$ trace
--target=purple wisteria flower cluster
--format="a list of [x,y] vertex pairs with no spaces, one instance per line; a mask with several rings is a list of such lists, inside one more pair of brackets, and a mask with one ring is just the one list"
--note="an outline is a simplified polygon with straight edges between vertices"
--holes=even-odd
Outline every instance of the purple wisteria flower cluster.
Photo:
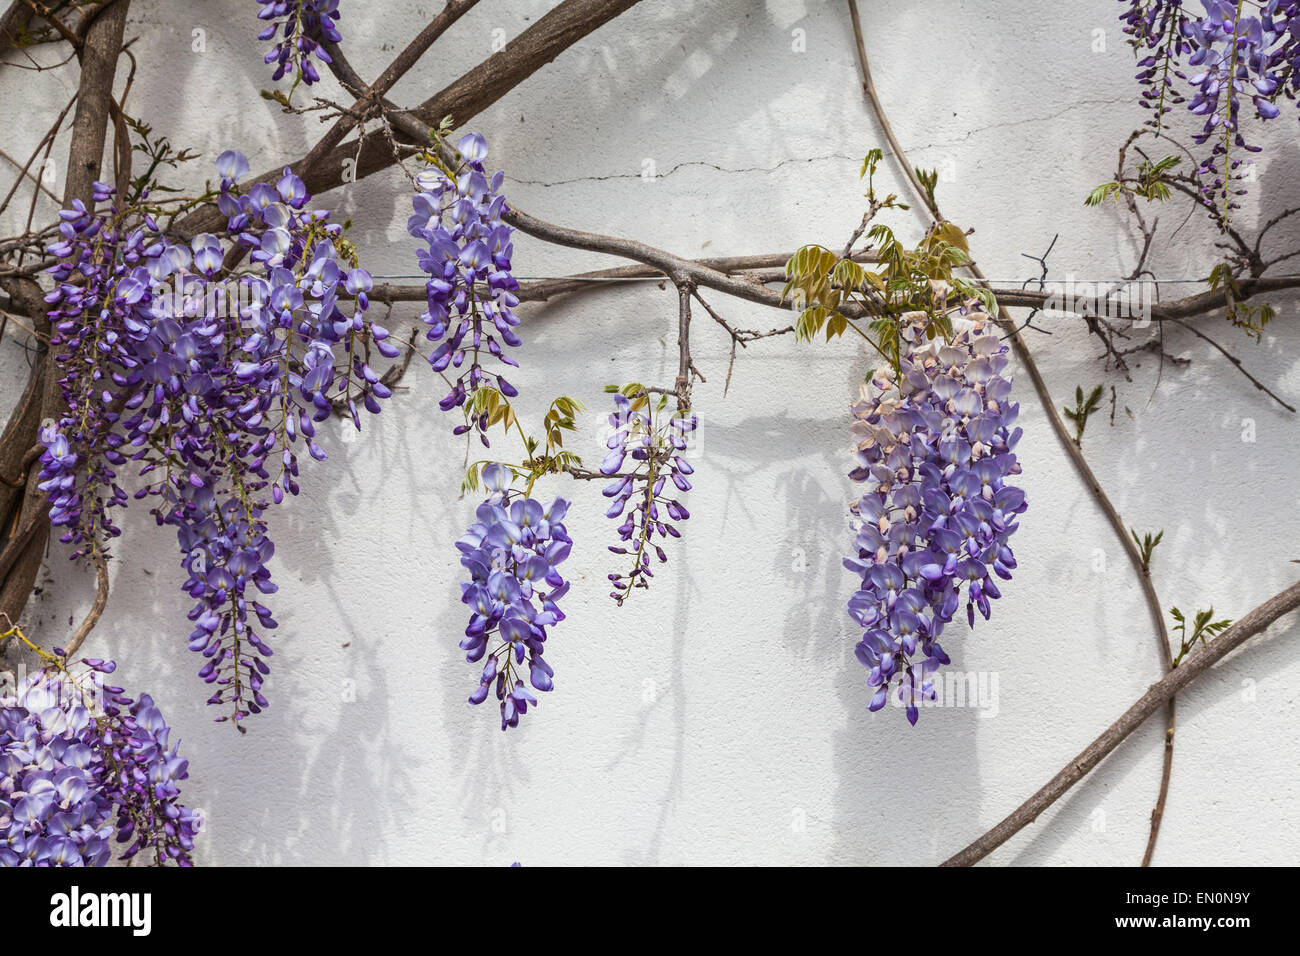
[[[462,556],[461,563],[470,573],[470,581],[461,583],[463,601],[472,611],[461,646],[471,664],[487,656],[478,685],[468,702],[480,705],[493,690],[500,707],[502,730],[517,726],[520,716],[537,703],[520,671],[527,661],[528,681],[534,689],[544,692],[552,690],[554,671],[543,656],[548,628],[566,617],[557,604],[570,587],[557,568],[568,556],[573,545],[562,522],[570,503],[557,497],[548,508],[528,495],[510,491],[510,469],[494,462],[483,467],[482,484],[491,494],[477,509],[475,521],[456,545]],[[489,652],[489,644],[495,639],[500,643]]]
[[965,597],[967,623],[973,628],[976,609],[987,619],[991,601],[1001,595],[993,576],[1009,579],[1017,563],[1008,542],[1026,505],[1025,493],[1007,481],[1022,471],[1014,451],[1022,430],[1014,427],[1019,405],[1010,401],[1007,349],[981,313],[973,313],[969,325],[946,342],[927,338],[925,316],[904,325],[898,374],[891,367],[877,374],[853,409],[858,465],[849,476],[870,486],[849,509],[858,521],[855,555],[843,563],[861,577],[861,585],[848,603],[849,613],[865,631],[854,652],[869,672],[868,685],[877,689],[868,708],[882,709],[893,687],[912,724],[916,724],[919,701],[935,698],[931,675],[950,660],[938,640]]
[[264,57],[267,64],[275,64],[272,79],[277,82],[288,73],[309,86],[321,78],[311,60],[312,54],[323,63],[333,62],[322,44],[323,39],[338,44],[342,38],[335,24],[339,17],[339,0],[256,0],[261,8],[258,12],[258,18],[271,23],[257,35],[260,41],[272,41],[280,38]]
[[[610,593],[620,607],[634,588],[649,588],[652,551],[661,563],[668,560],[660,541],[681,536],[673,523],[691,517],[683,503],[665,494],[669,483],[679,492],[688,492],[693,468],[683,454],[688,444],[687,436],[699,426],[697,417],[682,409],[666,415],[667,398],[662,399],[657,409],[650,409],[647,395],[634,389],[631,397],[620,392],[614,394],[615,410],[608,418],[613,431],[606,443],[608,451],[600,467],[601,473],[615,479],[602,490],[604,495],[612,500],[606,517],[624,519],[617,530],[625,546],[609,546],[612,553],[634,555],[635,565],[629,573],[609,573],[614,590]],[[630,470],[624,470],[628,458],[632,463]]]
[[519,366],[501,346],[519,347],[521,341],[515,332],[518,283],[511,272],[513,229],[501,220],[507,206],[500,191],[505,177],[501,171],[488,178],[484,166],[488,148],[481,134],[467,134],[457,143],[462,165],[449,173],[433,166],[418,177],[422,191],[413,196],[413,213],[408,222],[408,233],[428,245],[418,253],[419,267],[431,277],[426,283],[427,310],[420,318],[428,326],[427,339],[438,344],[429,359],[434,370],[442,374],[450,367],[462,371],[439,404],[443,411],[465,407],[468,421],[454,430],[457,435],[474,430],[487,447],[488,413],[477,409],[472,400],[479,388],[492,385],[508,398],[518,395],[514,386],[500,374],[485,371],[479,363],[484,350],[508,366]]
[[267,706],[261,690],[271,652],[260,635],[277,624],[255,595],[275,592],[266,564],[274,552],[264,516],[269,505],[298,492],[298,449],[324,459],[314,428],[338,406],[360,427],[358,404],[374,413],[390,391],[366,361],[372,349],[389,358],[398,354],[385,329],[364,319],[371,276],[356,265],[351,247],[327,213],[310,211],[303,181],[287,170],[275,185],[257,183],[244,195],[235,184],[249,169],[244,156],[228,151],[218,159],[221,210],[229,217],[228,232],[251,260],[251,268],[229,275],[225,263],[238,261],[218,236],[201,233],[186,246],[165,240],[151,217],[116,207],[112,189],[97,183],[94,200],[109,206],[100,213],[78,204],[63,213],[54,288],[47,298],[67,414],[43,428],[42,487],[49,495],[51,520],[79,555],[104,560],[107,540],[119,533],[111,512],[130,500],[118,472],[129,464],[146,482],[133,497],[154,499],[157,522],[176,528],[187,578],[182,588],[195,599],[189,647],[207,658],[199,675],[215,688],[208,702],[229,705],[235,722]]
[[1155,114],[1148,124],[1160,128],[1174,105],[1186,103],[1191,113],[1204,118],[1202,128],[1192,136],[1198,145],[1213,140],[1210,153],[1196,169],[1203,202],[1214,210],[1222,199],[1221,216],[1240,206],[1231,197],[1244,195],[1242,163],[1261,148],[1248,143],[1241,129],[1242,99],[1250,99],[1257,116],[1266,121],[1281,115],[1276,100],[1284,93],[1292,98],[1300,88],[1300,3],[1277,0],[1246,4],[1219,0],[1201,0],[1202,13],[1189,12],[1181,0],[1123,0],[1126,8],[1120,19],[1140,55],[1138,78],[1142,104]]
[[[45,671],[23,681],[12,696],[0,697],[0,866],[102,866],[110,859],[112,840],[125,845],[121,860],[143,853],[152,863],[188,865],[200,822],[198,815],[180,803],[178,783],[187,777],[188,765],[169,741],[171,730],[148,694],[133,701],[118,688],[88,681]],[[101,676],[113,672],[113,662],[91,659],[84,662]]]
[[1181,58],[1193,52],[1194,48],[1183,32],[1188,18],[1181,0],[1124,0],[1126,8],[1120,18],[1125,32],[1140,54],[1139,71],[1135,77],[1139,84],[1141,105],[1155,114],[1146,124],[1155,127],[1163,126],[1164,118],[1186,100],[1177,79],[1186,79],[1176,65]]

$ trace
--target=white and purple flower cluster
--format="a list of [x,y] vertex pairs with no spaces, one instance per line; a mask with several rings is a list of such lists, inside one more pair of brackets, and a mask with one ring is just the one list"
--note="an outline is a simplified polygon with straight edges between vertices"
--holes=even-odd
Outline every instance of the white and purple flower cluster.
[[[134,497],[154,497],[157,522],[176,527],[187,579],[183,587],[195,600],[189,646],[208,658],[199,674],[215,687],[209,703],[231,703],[235,722],[267,705],[261,690],[270,651],[258,632],[276,624],[252,592],[274,593],[266,563],[273,553],[264,516],[269,505],[298,492],[298,449],[323,460],[314,427],[340,403],[359,429],[358,403],[373,413],[390,391],[366,360],[372,347],[386,357],[399,355],[383,328],[364,319],[371,278],[342,252],[342,230],[323,213],[306,209],[309,198],[301,180],[287,170],[275,186],[260,182],[241,195],[235,184],[249,169],[244,156],[226,151],[216,163],[222,177],[219,206],[229,218],[228,232],[251,253],[252,268],[234,277],[225,274],[226,250],[218,236],[202,233],[187,245],[168,242],[149,216],[129,227],[130,215],[113,205],[98,213],[78,203],[62,217],[55,290],[47,297],[67,414],[43,431],[42,487],[50,496],[50,518],[78,557],[90,552],[102,560],[105,540],[119,533],[110,510],[129,501],[117,472],[129,463],[149,481]],[[113,203],[112,189],[97,183],[95,202]]]
[[308,86],[321,79],[310,58],[313,54],[323,63],[331,62],[330,56],[321,44],[324,39],[337,44],[342,38],[335,24],[339,17],[339,0],[257,0],[261,8],[258,12],[258,19],[272,22],[257,35],[260,41],[274,41],[279,33],[281,38],[264,57],[266,64],[275,64],[272,79],[278,81],[287,74],[292,74]]
[[[420,318],[428,326],[427,339],[438,344],[429,359],[436,372],[465,367],[439,405],[444,411],[463,406],[482,385],[493,383],[508,399],[518,392],[502,375],[484,371],[479,361],[484,350],[508,366],[519,366],[501,346],[519,347],[521,341],[515,332],[518,283],[511,272],[513,229],[500,219],[507,206],[500,191],[505,175],[499,171],[489,179],[483,166],[488,147],[480,134],[467,134],[456,144],[463,163],[451,176],[434,166],[420,175],[419,184],[423,191],[413,196],[413,213],[408,222],[408,233],[428,245],[418,253],[419,267],[431,277],[426,283],[427,310]],[[486,447],[487,415],[482,414],[455,429],[456,435],[475,430]]]
[[[187,763],[169,743],[170,730],[152,699],[144,694],[137,702],[123,696],[121,688],[102,686],[88,697],[79,683],[45,671],[24,681],[12,696],[0,697],[0,866],[102,866],[111,858],[111,838],[126,846],[121,858],[130,859],[143,851],[152,863],[188,866],[199,819],[196,813],[180,804],[178,782],[187,778]],[[87,660],[92,669],[106,675],[114,670],[112,662]]]
[[874,712],[884,706],[893,686],[913,725],[918,717],[918,701],[935,697],[930,676],[950,659],[937,641],[965,598],[967,622],[973,627],[976,608],[987,619],[991,600],[1001,596],[993,576],[1009,579],[1016,562],[1008,542],[1026,505],[1025,494],[1007,481],[1022,471],[1014,451],[1022,431],[1014,426],[1019,406],[1010,401],[1007,350],[982,314],[973,314],[967,327],[948,340],[928,340],[924,315],[914,323],[905,315],[899,375],[889,368],[876,376],[853,409],[858,465],[849,477],[870,487],[850,508],[859,523],[855,555],[843,563],[863,579],[847,608],[865,631],[854,652],[869,670],[868,685],[877,689],[869,705]]
[[[461,646],[471,664],[487,657],[477,690],[468,698],[471,704],[483,703],[493,686],[500,706],[502,730],[518,725],[519,717],[538,701],[528,689],[520,670],[527,661],[529,684],[542,693],[552,689],[554,672],[543,656],[548,628],[566,617],[557,604],[570,587],[557,568],[569,555],[572,543],[562,522],[570,503],[557,497],[548,508],[530,497],[511,491],[509,469],[496,463],[485,466],[481,478],[490,496],[477,508],[476,520],[456,544],[462,555],[461,563],[470,573],[470,581],[461,583],[463,601],[472,611]],[[501,643],[489,653],[488,646],[494,637]]]
[[[698,419],[687,411],[665,414],[662,405],[658,411],[667,420],[656,424],[654,411],[636,409],[627,395],[615,393],[615,411],[608,418],[613,431],[606,443],[608,450],[599,471],[615,479],[602,490],[612,501],[606,517],[624,518],[617,531],[627,546],[610,546],[609,551],[619,555],[633,554],[636,565],[627,574],[609,573],[613,589],[611,595],[620,606],[635,588],[648,588],[652,573],[650,557],[652,550],[662,564],[668,557],[659,541],[681,537],[673,522],[688,519],[691,514],[679,500],[664,494],[669,482],[680,493],[691,489],[688,477],[694,470],[683,454],[687,447],[687,435],[698,427]],[[623,471],[626,459],[632,459],[631,470]]]

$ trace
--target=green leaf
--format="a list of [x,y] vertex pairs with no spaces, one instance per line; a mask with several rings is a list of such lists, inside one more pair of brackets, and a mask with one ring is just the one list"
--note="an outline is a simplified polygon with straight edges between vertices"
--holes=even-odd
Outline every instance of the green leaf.
[[[963,230],[950,221],[945,220],[937,225],[934,232],[936,237],[946,243],[959,249],[965,254],[969,254],[969,247],[968,240]],[[966,261],[967,256],[960,261]]]
[[865,158],[860,171],[860,178],[874,173],[883,156],[882,150],[878,148],[872,148],[867,154]]
[[1113,199],[1117,204],[1122,190],[1121,184],[1112,181],[1099,185],[1084,200],[1085,205],[1091,207],[1099,206],[1108,199]]

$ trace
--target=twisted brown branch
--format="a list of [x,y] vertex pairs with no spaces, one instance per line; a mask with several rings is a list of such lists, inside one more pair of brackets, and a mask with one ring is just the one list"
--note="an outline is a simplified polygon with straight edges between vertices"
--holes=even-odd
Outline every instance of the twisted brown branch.
[[[565,0],[510,42],[505,49],[494,54],[434,96],[401,115],[426,132],[450,115],[460,125],[480,113],[580,40],[636,4],[640,0]],[[312,169],[304,169],[302,159],[289,165],[302,177],[309,193],[318,195],[354,179],[364,178],[396,162],[383,130],[363,135],[357,143],[343,143],[317,158]],[[176,231],[184,236],[219,229],[224,218],[213,204],[194,211],[176,224]],[[280,167],[258,176],[254,181],[275,182],[282,173]],[[422,143],[424,138],[404,133],[401,142],[409,144]]]
[[[81,53],[81,72],[65,183],[64,206],[80,198],[87,206],[93,205],[92,184],[99,176],[107,135],[116,65],[122,49],[129,0],[110,0],[93,10]],[[35,470],[29,474],[24,495],[16,505],[11,527],[16,531],[5,540],[4,552],[15,554],[0,584],[0,612],[18,621],[32,591],[49,534],[45,495],[39,488]],[[6,436],[24,455],[35,439],[34,428],[43,418],[56,418],[64,406],[52,352],[43,352],[24,398],[39,396],[39,402],[20,406],[23,414],[10,417],[11,427],[17,420],[18,430],[6,429]],[[14,281],[7,290],[30,298],[29,311],[39,332],[48,333],[48,324],[38,286],[27,278]]]
[[[547,301],[558,296],[599,288],[602,284],[664,277],[668,274],[662,269],[647,265],[630,265],[555,278],[539,279],[522,283],[516,293],[521,302]],[[794,253],[784,252],[684,260],[697,267],[722,273],[760,285],[784,279],[784,266]],[[379,284],[372,289],[369,298],[383,302],[423,301],[428,297],[425,285]],[[859,252],[852,256],[856,262],[874,261],[874,254]],[[784,308],[788,305],[778,296],[761,304]]]
[[1198,649],[1157,683],[1150,686],[1145,694],[1033,796],[988,832],[942,864],[946,866],[968,866],[977,862],[1033,821],[1080,780],[1166,702],[1173,700],[1176,694],[1213,665],[1250,638],[1262,632],[1279,618],[1300,606],[1300,582],[1292,585],[1251,611],[1216,638]]
[[66,657],[71,658],[80,648],[99,621],[107,605],[109,594],[109,581],[106,557],[96,545],[93,549],[92,559],[96,570],[96,595],[90,609],[64,650]]
[[[423,55],[450,26],[477,4],[478,0],[449,0],[439,14],[413,39],[368,88],[352,83],[342,83],[357,99],[350,112],[339,117],[334,125],[303,159],[301,165],[303,170],[312,170],[358,125],[359,119],[383,102],[387,93],[420,59]],[[338,62],[337,45],[329,43],[332,61]]]

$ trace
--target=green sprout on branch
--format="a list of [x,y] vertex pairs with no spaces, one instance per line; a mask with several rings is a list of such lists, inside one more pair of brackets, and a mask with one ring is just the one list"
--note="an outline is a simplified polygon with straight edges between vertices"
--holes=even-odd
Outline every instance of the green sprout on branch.
[[1148,532],[1140,539],[1135,529],[1130,527],[1130,533],[1139,550],[1143,572],[1149,573],[1150,569],[1152,556],[1155,549],[1160,543],[1163,537],[1163,529],[1153,536]]
[[1097,385],[1085,399],[1081,386],[1076,386],[1075,405],[1074,410],[1065,405],[1063,409],[1064,416],[1075,424],[1075,433],[1074,442],[1077,447],[1081,447],[1082,439],[1089,417],[1098,409],[1103,392],[1103,386]]
[[1214,609],[1198,610],[1192,623],[1192,634],[1187,634],[1187,621],[1183,613],[1176,607],[1172,607],[1170,613],[1176,622],[1173,630],[1178,633],[1180,640],[1180,649],[1172,663],[1174,667],[1178,666],[1199,640],[1203,645],[1228,628],[1233,623],[1229,619],[1213,620]]
[[1242,292],[1232,268],[1226,263],[1219,263],[1211,271],[1207,281],[1212,291],[1223,290],[1225,302],[1226,317],[1233,325],[1242,330],[1251,338],[1260,341],[1264,328],[1277,315],[1274,307],[1268,304],[1256,305],[1240,301]]
[[[928,318],[928,336],[950,339],[953,333],[950,311],[975,299],[991,314],[998,307],[990,290],[954,274],[971,262],[965,231],[947,220],[936,223],[913,249],[904,245],[889,226],[878,222],[866,231],[867,250],[876,261],[865,264],[853,259],[851,245],[840,254],[822,245],[803,245],[785,265],[787,281],[783,294],[801,311],[795,327],[798,340],[811,340],[820,333],[829,341],[852,329],[897,371],[900,363],[900,316],[910,312],[924,312]],[[869,208],[857,237],[881,208],[909,208],[891,194],[880,200],[875,193],[873,177],[883,154],[877,148],[868,152],[860,174],[868,179]],[[933,171],[920,176],[932,196],[939,176]]]
[[[543,419],[545,442],[525,432],[513,406],[505,395],[493,386],[480,386],[470,397],[465,406],[466,421],[486,416],[487,429],[500,424],[505,433],[514,432],[519,437],[526,456],[520,464],[504,463],[516,477],[527,480],[526,494],[530,494],[535,481],[544,475],[565,472],[582,465],[581,457],[563,447],[563,433],[577,430],[576,418],[585,407],[577,400],[563,395],[553,400]],[[479,459],[468,466],[461,484],[462,495],[479,490],[483,467],[493,462]]]
[[1147,161],[1139,164],[1136,177],[1131,184],[1127,181],[1112,181],[1101,184],[1092,191],[1084,201],[1086,206],[1096,207],[1111,199],[1117,204],[1124,193],[1145,199],[1148,203],[1156,201],[1164,201],[1170,198],[1169,174],[1181,161],[1180,157],[1168,156],[1154,163]]

